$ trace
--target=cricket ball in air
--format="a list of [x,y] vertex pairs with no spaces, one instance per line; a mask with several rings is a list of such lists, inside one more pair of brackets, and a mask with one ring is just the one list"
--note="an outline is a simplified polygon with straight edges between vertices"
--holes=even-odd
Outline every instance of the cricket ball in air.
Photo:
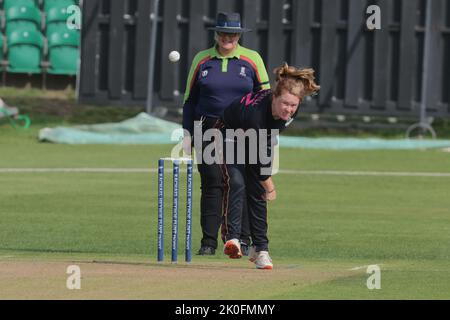
[[180,55],[178,51],[171,51],[168,56],[169,60],[172,62],[176,62],[180,59]]

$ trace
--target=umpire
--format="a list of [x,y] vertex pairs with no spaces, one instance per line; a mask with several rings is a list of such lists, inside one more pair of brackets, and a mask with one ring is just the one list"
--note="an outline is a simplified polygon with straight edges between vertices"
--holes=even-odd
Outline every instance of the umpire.
[[[238,42],[242,34],[251,30],[241,26],[240,13],[221,13],[217,15],[216,26],[208,29],[214,31],[215,46],[197,53],[193,60],[188,77],[185,92],[183,110],[183,128],[191,135],[185,135],[183,142],[184,151],[190,155],[193,142],[192,138],[194,131],[194,121],[200,121],[202,126],[202,132],[214,127],[217,121],[222,115],[224,110],[232,101],[249,93],[270,88],[268,75],[260,55],[256,52],[240,46]],[[207,164],[203,161],[197,165],[201,178],[201,217],[202,237],[199,255],[214,255],[217,248],[217,241],[218,231],[222,221],[222,206],[224,193],[221,167],[217,164]],[[244,255],[251,239],[246,213],[244,208],[242,223],[242,230],[240,238]],[[202,142],[202,152],[210,142]]]

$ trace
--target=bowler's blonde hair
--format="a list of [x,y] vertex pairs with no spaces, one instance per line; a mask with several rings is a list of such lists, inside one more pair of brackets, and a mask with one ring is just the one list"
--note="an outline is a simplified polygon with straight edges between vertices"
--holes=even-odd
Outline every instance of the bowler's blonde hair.
[[276,97],[280,96],[284,90],[300,98],[301,102],[305,96],[310,96],[316,94],[320,90],[320,86],[315,83],[315,79],[314,75],[315,71],[311,68],[306,68],[302,69],[291,66],[286,63],[279,67],[274,69],[274,73],[276,76],[276,86],[273,93]]

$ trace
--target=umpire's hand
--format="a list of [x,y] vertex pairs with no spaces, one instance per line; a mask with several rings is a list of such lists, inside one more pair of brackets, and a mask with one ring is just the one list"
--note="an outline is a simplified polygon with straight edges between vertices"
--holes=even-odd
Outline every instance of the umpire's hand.
[[190,156],[192,152],[192,148],[191,143],[192,143],[191,136],[185,135],[187,136],[184,136],[182,144],[182,147],[185,154]]

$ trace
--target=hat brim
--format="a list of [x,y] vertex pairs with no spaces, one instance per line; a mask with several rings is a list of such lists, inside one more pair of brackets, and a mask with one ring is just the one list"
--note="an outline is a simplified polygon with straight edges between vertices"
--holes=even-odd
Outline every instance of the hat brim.
[[243,33],[252,31],[251,29],[245,28],[228,28],[214,27],[210,27],[212,28],[207,28],[208,30],[212,30],[217,32],[230,33]]

